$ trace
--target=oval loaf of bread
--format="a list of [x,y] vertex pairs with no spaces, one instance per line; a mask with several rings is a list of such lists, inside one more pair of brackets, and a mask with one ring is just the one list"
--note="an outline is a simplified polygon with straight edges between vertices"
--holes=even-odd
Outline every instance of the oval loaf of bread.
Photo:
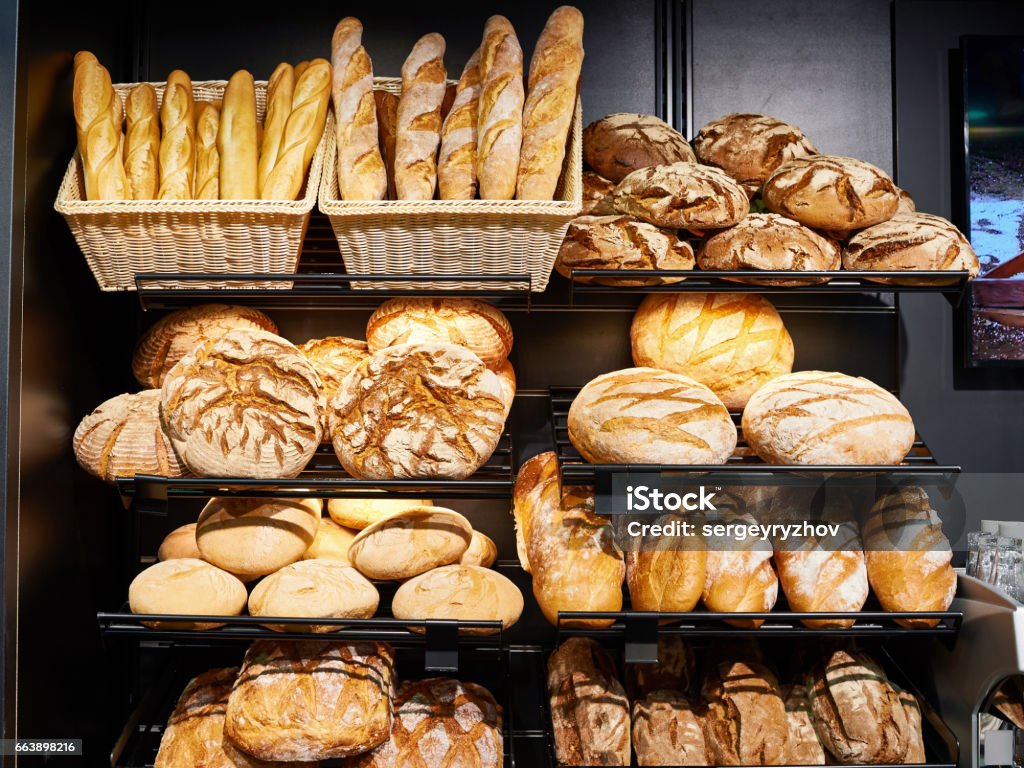
[[[518,621],[524,606],[522,593],[511,580],[494,570],[475,565],[453,564],[432,569],[403,583],[396,592],[392,602],[392,611],[395,618],[410,620],[427,620],[500,621],[504,630]],[[468,635],[488,635],[499,631],[485,628],[466,628],[460,631]]]
[[[176,558],[155,563],[138,574],[129,585],[128,600],[130,609],[133,614],[150,614],[228,616],[239,615],[246,605],[247,593],[242,582],[230,573],[202,560],[190,558]],[[220,627],[223,623],[211,622],[143,622],[144,625],[152,628],[172,630],[179,629],[204,630]]]
[[[329,559],[312,559],[300,561],[284,567],[260,581],[249,596],[248,605],[250,616],[328,618],[371,618],[379,605],[379,595],[376,588],[353,567],[341,561]],[[338,625],[266,624],[269,629],[286,632],[328,632],[340,629]]]
[[586,125],[583,134],[583,152],[586,163],[604,178],[617,183],[636,170],[653,166],[662,166],[677,163],[696,163],[696,158],[690,146],[682,135],[668,124],[655,116],[632,113],[614,113]]
[[[339,525],[351,529],[361,530],[375,522],[398,512],[422,506],[430,507],[434,506],[432,501],[425,499],[387,498],[339,498],[328,500],[327,507],[330,518]],[[383,493],[378,490],[372,493]]]
[[358,534],[349,548],[349,560],[362,574],[370,578],[400,580],[407,579],[439,566],[458,562],[469,546],[472,538],[472,528],[467,519],[452,510],[440,507],[417,507],[393,515],[372,524]]
[[744,218],[749,210],[749,201],[743,188],[728,175],[716,168],[683,162],[670,165],[656,166],[635,171],[624,178],[612,194],[611,203],[618,212],[631,215],[660,227],[697,230],[718,229],[733,226]]

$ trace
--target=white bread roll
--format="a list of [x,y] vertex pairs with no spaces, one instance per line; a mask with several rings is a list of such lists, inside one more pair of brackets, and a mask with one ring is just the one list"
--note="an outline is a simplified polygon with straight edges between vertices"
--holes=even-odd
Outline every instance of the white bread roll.
[[[453,564],[432,569],[403,583],[396,592],[391,606],[395,619],[500,621],[504,630],[518,621],[524,606],[522,594],[512,581],[494,570],[474,565]],[[498,631],[479,628],[462,630],[467,635],[488,635]]]
[[[248,601],[249,613],[254,616],[329,618],[371,618],[379,605],[379,595],[375,587],[354,568],[346,563],[331,559],[312,559],[296,562],[284,567],[260,581],[253,590]],[[341,628],[335,625],[266,624],[269,629],[285,632],[330,632]]]
[[467,519],[453,510],[440,507],[419,507],[400,512],[372,524],[360,532],[350,546],[348,559],[363,575],[375,579],[404,580],[439,566],[458,562],[469,546],[473,531]]
[[[222,616],[240,615],[245,606],[247,597],[245,586],[233,575],[201,560],[189,558],[179,558],[159,562],[145,569],[134,578],[129,587],[128,600],[133,614],[176,614]],[[143,625],[156,629],[188,629],[199,630],[212,629],[224,625],[216,622],[144,622]]]

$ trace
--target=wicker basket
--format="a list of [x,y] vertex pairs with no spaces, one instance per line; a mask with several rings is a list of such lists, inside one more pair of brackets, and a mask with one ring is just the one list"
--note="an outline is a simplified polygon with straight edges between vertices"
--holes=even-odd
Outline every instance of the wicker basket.
[[[510,200],[339,201],[336,141],[329,136],[326,162],[320,190],[319,207],[328,217],[336,235],[347,272],[352,274],[529,275],[532,291],[545,290],[569,221],[580,214],[582,185],[581,106],[578,99],[555,201]],[[355,281],[353,288],[497,290],[502,288],[519,289],[523,286],[467,281],[421,282],[415,283]],[[375,78],[375,88],[400,92],[401,81],[396,78]]]
[[[64,216],[102,291],[136,290],[136,273],[256,273],[295,274],[308,221],[315,202],[329,140],[334,135],[333,118],[329,113],[328,122],[315,153],[300,198],[294,201],[170,200],[86,201],[81,160],[77,150],[67,169],[54,208]],[[146,284],[155,288],[290,288],[292,283],[284,281],[239,282],[229,281],[160,281]],[[196,101],[213,101],[222,98],[227,81],[194,82],[194,94]],[[261,120],[265,111],[266,81],[256,82],[257,111]],[[115,84],[116,89],[123,101],[134,84]],[[153,83],[159,100],[163,98],[164,83]]]

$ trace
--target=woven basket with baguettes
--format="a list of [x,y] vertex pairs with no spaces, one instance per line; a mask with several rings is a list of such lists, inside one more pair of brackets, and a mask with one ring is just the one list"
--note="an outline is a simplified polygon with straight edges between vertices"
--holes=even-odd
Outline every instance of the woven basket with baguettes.
[[[577,101],[562,170],[554,200],[428,200],[340,201],[337,171],[337,148],[334,135],[329,137],[319,200],[319,209],[328,216],[338,241],[346,270],[349,274],[429,275],[529,275],[531,291],[545,290],[569,221],[580,214],[582,185],[581,104]],[[353,281],[353,288],[395,288],[489,290],[523,290],[523,284],[470,281],[419,282],[415,283]],[[400,93],[401,79],[379,77],[374,79],[375,88]]]
[[[314,206],[329,141],[333,147],[333,118],[330,114],[311,163],[303,190],[296,201],[226,200],[86,200],[81,159],[77,150],[68,166],[54,208],[64,216],[102,291],[135,290],[137,273],[248,273],[295,274],[309,217]],[[146,282],[149,288],[290,288],[292,283],[285,281],[236,282],[232,281],[167,281]],[[227,81],[193,82],[195,101],[215,101],[222,98]],[[255,82],[258,117],[262,121],[266,105],[266,81]],[[114,84],[114,88],[123,101],[135,84]],[[165,83],[153,83],[160,103]]]

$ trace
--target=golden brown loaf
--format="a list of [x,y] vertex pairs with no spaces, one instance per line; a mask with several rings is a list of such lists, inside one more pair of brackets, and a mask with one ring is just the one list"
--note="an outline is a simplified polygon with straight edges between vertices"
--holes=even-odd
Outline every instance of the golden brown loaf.
[[159,187],[159,162],[160,132],[156,93],[153,87],[146,82],[132,88],[125,101],[126,132],[124,166],[132,198],[150,200],[156,199]]
[[630,766],[630,721],[629,704],[612,662],[602,647],[591,638],[573,637],[567,640],[549,656],[547,671],[547,687],[550,703],[555,752],[558,765]]
[[284,134],[285,126],[291,112],[296,76],[293,68],[290,64],[283,62],[276,67],[269,77],[266,94],[266,111],[260,145],[257,176],[259,193],[261,197],[266,186],[267,180],[277,160]]
[[786,747],[788,727],[785,709],[777,679],[767,667],[757,661],[720,661],[712,665],[703,684],[703,694],[708,701],[705,728],[712,765],[740,765],[745,766],[786,764],[787,752]]
[[303,559],[335,559],[348,563],[348,550],[358,531],[340,525],[329,518],[321,518],[314,541],[302,556]]
[[196,540],[196,523],[189,523],[175,529],[165,536],[158,549],[157,557],[159,561],[183,558],[202,559]]
[[429,200],[434,198],[437,179],[436,161],[442,124],[441,105],[444,96],[447,73],[443,61],[445,46],[444,38],[436,33],[429,33],[418,40],[402,67],[402,90],[397,112],[395,180],[397,198],[404,200]]
[[583,15],[573,6],[561,6],[551,14],[535,46],[528,77],[528,90],[523,111],[523,135],[516,194],[518,199],[549,200],[554,198],[563,163],[567,140],[574,113],[583,58]]
[[367,324],[366,336],[370,351],[374,352],[398,344],[435,342],[460,345],[472,351],[489,367],[496,368],[507,358],[513,343],[512,328],[507,318],[499,309],[484,301],[465,298],[396,298],[384,302],[371,316]]
[[[797,222],[779,215],[754,213],[747,216],[735,226],[716,233],[701,243],[697,253],[697,262],[704,270],[831,271],[840,269],[840,250],[835,242],[803,226]],[[827,282],[828,278],[818,279],[764,279],[728,278],[749,284],[792,286]]]
[[213,497],[205,506],[197,520],[196,541],[203,559],[247,581],[272,573],[300,559],[313,542],[319,525],[322,503],[319,499],[270,499],[235,497]]
[[261,197],[273,200],[296,200],[305,185],[310,163],[324,132],[330,98],[332,73],[330,63],[320,58],[311,61],[301,76],[296,75],[291,114],[286,122],[275,165],[268,176]]
[[398,96],[388,91],[376,90],[373,93],[376,106],[379,144],[385,166],[387,179],[387,199],[396,199],[395,180],[395,163],[396,145]]
[[470,545],[460,558],[459,563],[465,565],[475,565],[487,568],[492,566],[497,558],[497,547],[492,539],[479,531],[473,530]]
[[440,199],[475,199],[477,191],[477,136],[478,104],[480,89],[480,53],[479,48],[466,63],[455,90],[454,100],[442,126],[440,150],[437,170]]
[[121,116],[120,100],[113,88],[108,71],[89,52],[81,52],[75,57],[74,78],[74,105],[79,151],[82,158],[86,200],[115,199],[130,199],[131,191],[122,156],[123,135],[120,124]]
[[298,346],[299,351],[311,362],[319,375],[322,382],[326,400],[329,401],[337,391],[342,381],[353,368],[369,356],[368,344],[364,341],[340,336],[333,336],[320,339],[311,339]]
[[[687,612],[692,610],[700,599],[705,585],[707,561],[707,553],[703,540],[696,536],[659,536],[638,539],[635,543],[635,550],[626,553],[626,576],[632,608],[640,611]],[[674,521],[683,522],[682,516],[670,514],[650,520],[650,524],[667,525]]]
[[513,405],[517,389],[517,384],[515,372],[511,364],[508,360],[504,360],[495,370],[502,388],[505,405],[505,418],[507,419]]
[[196,145],[195,199],[220,199],[219,179],[220,175],[220,156],[217,144],[220,126],[220,110],[215,104],[208,102],[199,102],[196,107],[197,116]]
[[[371,618],[379,605],[379,595],[375,587],[354,568],[346,563],[332,559],[308,559],[290,564],[262,579],[253,589],[248,601],[249,614],[253,616],[329,618]],[[294,624],[266,624],[269,629],[285,632],[330,632],[339,629],[338,625]]]
[[348,559],[363,575],[375,579],[405,580],[439,566],[458,562],[469,546],[472,536],[472,527],[466,518],[450,509],[439,507],[416,507],[395,514],[371,524],[360,532],[350,546]]
[[647,296],[635,313],[630,334],[634,364],[676,372],[695,379],[712,390],[729,410],[742,410],[756,390],[772,379],[791,371],[794,357],[793,342],[779,314],[769,301],[755,294],[658,293]]
[[504,425],[505,400],[498,377],[471,351],[453,344],[401,344],[380,350],[358,365],[343,383],[329,408],[331,441],[344,469],[354,477],[378,479],[439,477],[464,480],[488,460],[498,445]]
[[449,766],[453,768],[501,768],[503,759],[502,710],[488,690],[478,685],[445,678],[433,678],[412,682],[402,682],[397,691],[394,704],[394,724],[389,739],[372,751],[354,758],[349,762],[350,768],[428,768],[434,766]]
[[764,385],[750,399],[742,415],[742,431],[753,451],[766,463],[817,465],[899,464],[912,446],[915,432],[912,420],[906,409],[893,395],[867,379],[831,372],[804,371],[778,377]]
[[573,269],[684,270],[691,270],[695,264],[692,246],[671,232],[625,215],[583,216],[570,221],[554,267],[559,273],[578,282],[630,286],[658,285],[679,282],[685,278],[649,278],[639,275],[635,278],[605,278],[573,277]]
[[220,337],[229,331],[238,328],[262,329],[273,333],[277,333],[277,325],[267,316],[258,310],[233,305],[207,304],[175,311],[163,317],[148,330],[139,341],[133,354],[132,367],[134,376],[144,387],[159,388],[167,374],[179,360],[201,344]]
[[[769,542],[748,538],[742,542],[728,537],[708,539],[707,546],[706,578],[702,599],[706,610],[727,613],[756,613],[772,611],[778,595],[778,579],[772,565],[773,548]],[[726,622],[734,626],[744,628],[759,627],[765,622],[760,619],[733,619]],[[743,513],[729,518],[727,522],[749,525],[756,521],[749,514]]]
[[733,454],[737,440],[736,429],[724,405],[710,389],[687,376],[653,368],[639,367],[602,374],[584,386],[575,399],[568,413],[568,437],[586,462],[602,464],[722,464]]
[[319,377],[307,359],[289,341],[263,330],[236,329],[214,340],[207,341],[180,360],[167,375],[162,386],[161,415],[177,454],[193,473],[202,476],[293,477],[301,473],[321,442],[323,402]]
[[241,70],[232,75],[225,89],[217,142],[220,159],[220,194],[222,199],[237,199],[252,200],[259,199],[258,164],[257,113],[254,80],[249,72]]
[[619,182],[612,195],[611,203],[618,212],[632,215],[661,227],[698,230],[717,229],[733,226],[743,219],[749,211],[748,199],[742,187],[723,172],[715,168],[687,162],[644,168],[633,172]]
[[[404,582],[395,593],[392,604],[394,618],[415,620],[500,621],[503,630],[518,622],[524,606],[523,594],[512,581],[497,571],[475,565],[453,564],[435,568]],[[474,635],[496,634],[498,629],[468,628],[461,631],[465,634]]]
[[848,157],[832,155],[817,155],[788,161],[779,167],[767,180],[762,191],[764,202],[769,210],[789,217],[807,226],[819,229],[839,231],[855,230],[888,220],[896,213],[899,197],[895,185],[884,171],[868,163]]
[[[976,277],[980,269],[979,260],[970,243],[957,227],[944,218],[924,213],[898,213],[891,219],[858,232],[846,245],[843,251],[843,265],[847,270],[923,271],[966,271],[971,278]],[[941,279],[922,281],[911,278],[905,281],[895,278],[877,278],[878,282],[938,285],[946,282]]]
[[677,690],[656,690],[632,702],[632,741],[638,766],[709,766],[706,744],[703,729],[703,719],[690,700]]
[[655,691],[664,690],[688,692],[694,688],[696,669],[696,659],[691,646],[678,635],[659,635],[657,642],[657,662],[653,664],[626,664],[626,688],[632,697],[639,698]]
[[374,522],[401,511],[423,506],[429,507],[434,506],[432,501],[426,499],[384,498],[338,498],[328,500],[328,513],[335,522],[347,528],[362,530]]
[[394,654],[389,644],[376,642],[308,641],[304,642],[260,640],[250,646],[228,702],[225,726],[225,734],[245,751],[264,760],[310,761],[359,754],[375,747],[387,739],[392,725],[393,670]]
[[514,30],[507,18],[496,15],[487,20],[480,49],[480,68],[481,88],[478,108],[477,155],[477,170],[480,198],[506,200],[514,198],[523,134],[524,87],[523,82],[523,54]]
[[372,62],[361,42],[363,28],[361,23],[353,17],[346,17],[337,24],[332,37],[332,66],[333,70],[332,95],[334,107],[338,153],[337,168],[339,189],[342,200],[384,200],[389,186],[378,137],[378,115],[373,90]]
[[154,389],[136,393],[125,393],[105,401],[79,423],[73,437],[73,447],[78,464],[91,474],[112,484],[118,477],[132,477],[137,474],[152,474],[178,478],[188,472],[178,457],[160,419],[160,392]]
[[616,184],[592,171],[584,171],[582,175],[583,190],[581,215],[585,216],[596,215],[604,215],[612,212],[610,208],[610,201],[606,202],[606,198],[613,192]]
[[[956,592],[957,576],[951,564],[952,554],[950,544],[942,530],[942,523],[931,504],[926,491],[920,487],[905,486],[884,494],[875,502],[864,524],[864,542],[869,583],[882,608],[889,611],[947,611]],[[898,620],[901,625],[911,628],[936,626],[938,619]]]
[[814,727],[813,716],[807,689],[804,685],[797,684],[784,688],[783,695],[788,728],[787,739],[787,764],[792,765],[826,765],[826,760],[824,749]]
[[[129,585],[128,599],[130,610],[135,614],[197,615],[202,616],[238,616],[245,607],[247,596],[244,584],[233,575],[202,560],[190,558],[176,558],[155,563],[138,574]],[[223,624],[215,622],[142,622],[148,627],[162,629],[189,629],[200,630],[216,628]]]
[[817,150],[799,128],[767,115],[746,113],[732,113],[707,123],[694,138],[693,145],[700,162],[720,168],[742,184],[752,196],[781,164],[789,160],[817,154]]
[[682,163],[696,163],[696,157],[686,140],[679,132],[657,117],[633,113],[613,113],[588,125],[583,132],[583,158],[591,168],[602,176],[617,184],[632,172],[644,168]]
[[162,135],[159,156],[159,171],[160,185],[158,195],[159,199],[192,199],[194,195],[195,139],[195,119],[192,83],[188,75],[180,70],[175,70],[168,75],[161,105],[160,118]]

